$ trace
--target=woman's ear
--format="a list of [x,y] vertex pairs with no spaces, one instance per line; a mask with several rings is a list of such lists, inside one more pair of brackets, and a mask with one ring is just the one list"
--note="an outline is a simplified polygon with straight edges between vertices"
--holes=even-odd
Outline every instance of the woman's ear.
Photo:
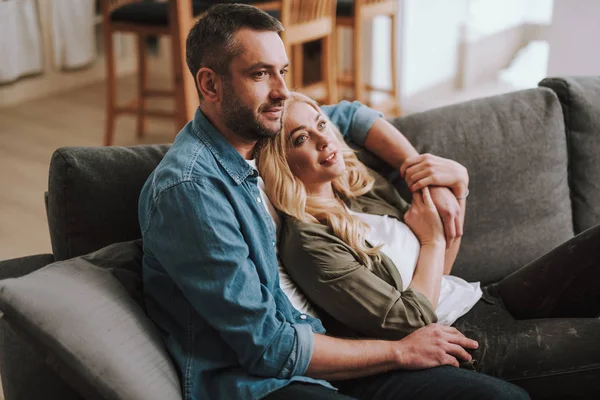
[[197,89],[200,94],[202,99],[211,102],[217,102],[220,98],[220,91],[219,78],[217,73],[209,68],[204,67],[199,70],[196,75]]

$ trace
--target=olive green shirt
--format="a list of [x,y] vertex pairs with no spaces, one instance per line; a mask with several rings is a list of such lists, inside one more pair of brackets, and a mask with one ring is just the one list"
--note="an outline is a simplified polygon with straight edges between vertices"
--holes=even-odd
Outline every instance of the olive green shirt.
[[[373,260],[371,270],[362,262],[356,251],[335,235],[330,227],[322,224],[301,222],[289,216],[283,216],[279,245],[279,253],[284,266],[293,280],[316,307],[328,333],[345,337],[369,337],[387,339],[399,339],[426,325],[438,321],[430,300],[421,293],[409,288],[404,291],[400,274],[391,260],[381,251],[381,261]],[[346,201],[347,205],[352,211],[377,215],[387,215],[403,221],[403,217],[409,206],[399,195],[392,185],[373,171],[369,171],[376,180],[373,189],[359,198]]]

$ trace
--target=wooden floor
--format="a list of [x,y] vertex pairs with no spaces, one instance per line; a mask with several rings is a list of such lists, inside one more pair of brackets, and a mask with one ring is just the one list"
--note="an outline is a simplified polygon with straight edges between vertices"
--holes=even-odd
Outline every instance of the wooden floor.
[[[0,260],[40,253],[51,253],[51,249],[44,203],[44,193],[47,189],[48,169],[51,156],[56,149],[65,146],[101,146],[104,127],[104,84],[100,83],[56,96],[24,103],[14,107],[0,109]],[[134,117],[123,116],[117,121],[116,145],[131,145],[143,143],[170,143],[176,134],[174,124],[169,120],[148,120],[148,134],[141,140],[136,139]],[[122,78],[119,84],[120,98],[127,99],[127,94],[135,93],[136,87],[133,77]],[[155,88],[168,88],[168,79],[153,77],[152,81]],[[158,108],[167,109],[172,108],[172,102],[167,99],[150,104]]]

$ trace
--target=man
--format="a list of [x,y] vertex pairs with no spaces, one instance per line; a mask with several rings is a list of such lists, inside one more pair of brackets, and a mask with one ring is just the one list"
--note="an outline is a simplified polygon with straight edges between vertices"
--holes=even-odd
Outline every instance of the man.
[[[347,340],[325,336],[321,321],[295,309],[279,286],[276,250],[276,229],[258,185],[259,176],[251,161],[261,138],[279,134],[282,122],[282,107],[289,94],[284,80],[288,59],[278,34],[283,28],[278,21],[254,7],[241,5],[214,6],[194,27],[187,40],[188,65],[195,79],[200,99],[200,106],[194,119],[184,127],[158,167],[149,177],[140,195],[139,216],[144,243],[144,287],[148,312],[160,330],[179,371],[185,399],[275,399],[428,398],[525,398],[526,394],[508,383],[454,367],[461,360],[470,360],[467,350],[477,345],[452,328],[433,325],[424,328],[399,341]],[[396,166],[415,150],[377,114],[357,103],[345,103],[325,109],[331,119],[347,137],[365,145]],[[339,394],[327,380],[333,380],[349,397]],[[441,192],[438,201],[447,201],[447,193]]]

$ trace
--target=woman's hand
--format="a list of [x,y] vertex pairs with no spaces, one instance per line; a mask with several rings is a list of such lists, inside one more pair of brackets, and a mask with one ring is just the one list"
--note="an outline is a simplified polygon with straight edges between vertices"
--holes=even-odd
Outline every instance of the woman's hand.
[[455,161],[430,154],[423,154],[413,157],[407,158],[402,165],[400,169],[400,174],[405,180],[409,188],[413,193],[427,186],[444,186],[450,188],[456,197],[461,197],[465,195],[467,191],[469,180],[467,169],[462,165]]
[[444,230],[441,218],[432,199],[428,188],[424,187],[421,191],[414,192],[411,207],[404,217],[405,222],[418,238],[421,246],[432,244],[445,244]]

